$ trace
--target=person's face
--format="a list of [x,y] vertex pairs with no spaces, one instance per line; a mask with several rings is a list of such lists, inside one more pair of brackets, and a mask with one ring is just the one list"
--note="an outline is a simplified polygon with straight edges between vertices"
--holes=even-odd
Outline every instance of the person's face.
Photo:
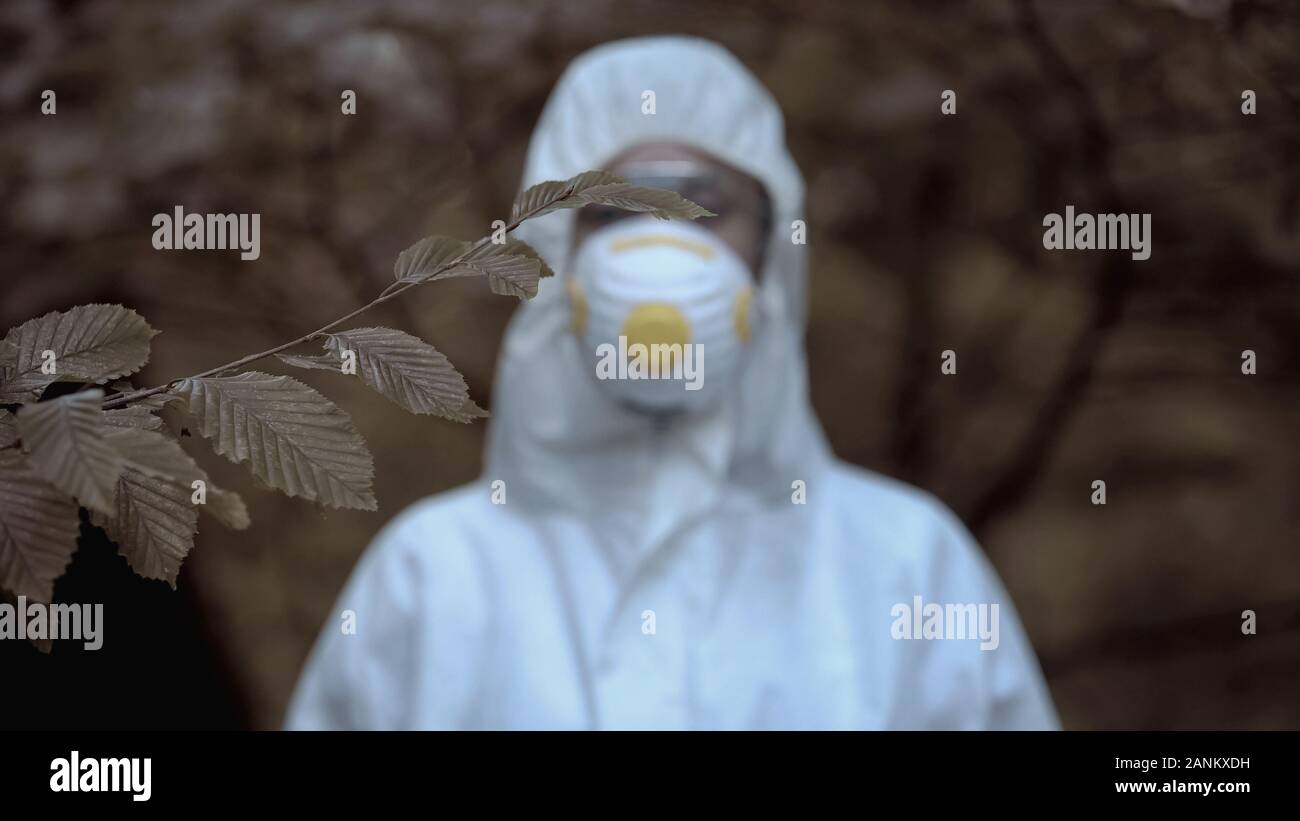
[[[743,172],[701,151],[675,143],[648,143],[631,148],[618,156],[604,168],[633,184],[668,188],[718,215],[698,219],[696,223],[713,232],[737,252],[755,274],[760,270],[770,224],[770,204],[762,183]],[[600,206],[587,206],[578,212],[574,238],[575,248],[593,231],[618,219],[634,216],[632,212]]]

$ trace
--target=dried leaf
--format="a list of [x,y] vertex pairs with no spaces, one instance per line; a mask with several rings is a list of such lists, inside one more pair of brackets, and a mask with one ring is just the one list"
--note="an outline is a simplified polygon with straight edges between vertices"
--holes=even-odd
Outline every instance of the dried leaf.
[[[151,430],[164,430],[164,420],[154,412],[160,411],[169,402],[177,402],[179,398],[163,393],[138,399],[128,406],[104,411],[103,421],[110,427],[133,427]],[[106,386],[115,393],[106,396],[106,401],[116,399],[123,395],[128,395],[134,392],[135,388],[129,380],[118,379],[110,381]]]
[[186,452],[180,447],[179,443],[156,432],[137,427],[124,427],[105,431],[105,440],[122,456],[124,467],[142,472],[155,477],[170,480],[187,485],[195,479],[207,479],[203,472]]
[[143,406],[155,411],[161,411],[173,404],[181,402],[180,398],[167,392],[163,392],[143,397],[134,401],[134,404]]
[[584,203],[573,196],[593,186],[624,183],[621,177],[601,171],[587,171],[566,181],[546,181],[530,187],[521,193],[516,199],[512,207],[512,222],[517,222],[523,219],[536,217],[559,209],[581,207]]
[[562,208],[581,207],[565,200],[574,192],[568,181],[544,181],[528,188],[519,194],[512,206],[512,221],[517,222],[525,219],[538,217]]
[[554,271],[538,251],[525,241],[511,237],[507,237],[505,244],[501,245],[492,244],[490,247],[497,249],[504,254],[523,256],[536,260],[539,264],[539,276],[543,278],[554,276]]
[[163,580],[174,588],[181,564],[192,548],[197,530],[198,512],[190,501],[190,491],[187,487],[128,468],[118,480],[115,511],[110,517],[95,513],[94,520],[118,546],[120,552],[134,571],[142,577]]
[[289,354],[276,354],[276,358],[289,365],[305,369],[325,370],[338,372],[341,368],[341,361],[329,355],[306,356]]
[[0,585],[14,594],[45,603],[52,601],[54,581],[65,571],[75,550],[79,528],[77,504],[47,483],[32,471],[22,454],[16,451],[0,452]]
[[493,275],[489,277],[489,287],[496,294],[517,297],[521,299],[530,299],[538,293],[538,271],[537,262],[523,257],[502,258],[503,262],[494,268]]
[[138,428],[111,430],[106,433],[108,440],[123,456],[127,471],[133,471],[178,485],[189,497],[194,489],[193,483],[199,479],[206,485],[206,501],[201,507],[220,521],[233,529],[240,530],[247,528],[250,522],[244,503],[236,493],[222,490],[214,485],[203,470],[181,446],[179,442],[160,433]]
[[486,418],[490,418],[490,413],[479,406],[471,399],[467,398],[464,404],[454,413],[446,416],[449,420],[465,423],[470,423],[477,419]]
[[[65,312],[52,312],[11,329],[5,338],[14,351],[5,362],[6,377],[0,388],[0,403],[31,402],[37,400],[45,387],[56,381],[102,382],[135,372],[148,361],[150,340],[156,333],[138,313],[118,305],[93,304],[75,307]],[[42,373],[42,366],[47,362],[44,351],[53,351],[55,374]]]
[[103,413],[103,422],[110,427],[120,427],[139,428],[154,431],[160,430],[163,425],[163,421],[144,405],[135,405],[116,409],[108,410]]
[[[425,280],[441,266],[445,265],[467,251],[471,244],[451,237],[435,235],[423,238],[400,253],[394,267],[395,279],[400,282],[411,282]],[[438,274],[437,279],[483,274],[481,270],[465,265],[458,265]]]
[[74,497],[87,507],[105,513],[112,511],[114,489],[124,465],[121,455],[104,440],[105,430],[101,408],[103,391],[96,388],[61,397],[53,400],[22,406],[17,416],[17,428],[32,469],[56,488]]
[[212,483],[207,474],[176,440],[150,430],[133,429],[107,431],[109,443],[116,447],[126,461],[126,471],[140,473],[177,485],[191,497],[196,478],[207,486],[207,499],[203,505],[190,505],[200,507],[230,529],[243,530],[249,525],[248,510],[236,492],[223,490]]
[[522,299],[531,298],[537,294],[540,265],[538,260],[522,255],[514,255],[480,249],[470,263],[485,273],[488,278],[490,290],[501,295],[515,296]]
[[174,440],[148,430],[130,428],[108,431],[108,439],[126,458],[127,466],[118,482],[115,513],[110,516],[94,514],[95,523],[103,527],[134,571],[143,577],[165,581],[174,588],[181,564],[193,547],[198,524],[198,505],[193,502],[194,482],[201,479],[206,485],[206,502],[202,507],[235,530],[247,528],[249,520],[241,499],[235,494],[222,491],[209,483],[205,473]]
[[248,462],[255,476],[270,487],[330,506],[373,510],[378,507],[372,491],[373,460],[347,414],[313,389],[289,377],[250,372],[235,376],[184,379],[171,392],[185,399],[187,412],[203,436],[211,440],[216,451],[236,463]]
[[169,393],[159,393],[137,400],[138,404],[148,407],[156,413],[163,423],[162,431],[174,438],[190,435],[185,427],[184,402],[181,398]]
[[357,372],[365,383],[409,412],[441,416],[466,423],[477,417],[464,411],[469,399],[466,383],[447,358],[432,346],[416,337],[398,330],[385,328],[361,328],[328,335],[325,344],[327,354],[317,357],[281,358],[291,365],[305,360],[307,367],[341,371],[344,351],[352,350],[356,357]]
[[418,338],[398,330],[383,328],[362,328],[330,335],[326,343],[327,350],[341,362],[343,350],[353,350],[356,355],[359,374],[366,383],[391,400],[411,412],[449,417],[460,409],[468,399],[468,391],[465,381],[443,354]]
[[[472,244],[444,237],[425,237],[401,254],[395,267],[395,274],[400,282],[426,282],[461,276],[486,276],[492,291],[499,294],[530,298],[536,294],[541,269],[544,264],[534,250],[518,240],[509,240],[504,244],[485,243],[476,247]],[[461,255],[465,256],[449,268],[439,271],[439,267],[447,264]],[[304,367],[316,367],[309,360],[302,362],[289,362]],[[517,254],[507,253],[512,244],[522,252]]]
[[595,186],[626,183],[625,179],[617,175],[601,170],[592,170],[579,173],[569,180],[575,193],[581,193]]
[[631,185],[626,183],[613,183],[590,187],[576,196],[584,204],[604,205],[630,211],[649,213],[659,219],[694,219],[705,216],[716,216],[713,213],[669,190],[657,188]]

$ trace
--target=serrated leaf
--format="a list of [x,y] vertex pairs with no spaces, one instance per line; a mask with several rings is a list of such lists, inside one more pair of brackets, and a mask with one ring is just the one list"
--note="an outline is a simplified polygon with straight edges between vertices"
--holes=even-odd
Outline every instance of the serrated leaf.
[[[179,403],[179,398],[164,392],[142,397],[134,400],[129,406],[111,409],[104,412],[104,422],[111,427],[139,427],[149,430],[159,431],[174,437],[180,434],[180,428],[174,425],[178,412],[168,410],[168,406]],[[106,403],[135,392],[134,386],[127,380],[115,380],[108,383],[108,387],[117,393],[106,397]]]
[[512,206],[512,221],[517,222],[523,218],[533,218],[559,209],[581,207],[586,204],[572,196],[594,186],[625,183],[622,178],[604,171],[587,171],[565,181],[546,181],[530,187],[519,194]]
[[[494,292],[527,297],[535,296],[539,277],[553,276],[553,271],[538,252],[525,242],[508,236],[503,244],[487,243],[471,251],[467,258],[468,263],[481,267],[490,279],[490,284]],[[518,288],[511,288],[512,283]]]
[[289,365],[305,369],[312,369],[334,371],[341,371],[341,361],[329,355],[308,356],[288,354],[276,354],[276,358]]
[[18,438],[15,416],[10,412],[0,408],[0,448],[8,447],[14,444]]
[[115,485],[124,465],[122,456],[103,439],[106,430],[101,409],[103,391],[95,388],[47,401],[23,406],[17,414],[17,428],[31,468],[56,488],[74,497],[87,507],[105,513],[111,512]]
[[571,178],[568,182],[572,184],[574,191],[580,193],[596,186],[627,183],[625,179],[619,176],[603,170],[589,170],[578,174]]
[[447,416],[448,419],[463,423],[470,423],[477,419],[490,418],[490,413],[479,406],[471,399],[466,399],[465,403],[454,413]]
[[[49,313],[11,329],[4,339],[15,349],[6,366],[7,375],[0,387],[0,403],[34,402],[49,384],[57,381],[102,382],[133,373],[148,361],[150,340],[156,333],[137,312],[118,305],[92,304]],[[53,350],[55,374],[41,372],[46,359],[42,353]]]
[[491,244],[492,248],[499,249],[501,253],[528,257],[537,261],[539,265],[539,277],[545,278],[554,276],[554,271],[538,251],[525,241],[512,237],[507,237],[505,244],[501,245]]
[[190,378],[178,383],[171,392],[185,399],[185,409],[202,435],[211,440],[215,451],[236,463],[248,463],[255,476],[270,487],[330,506],[373,510],[378,507],[372,491],[373,460],[347,414],[313,389],[289,377],[250,372],[231,377]]
[[187,487],[128,468],[119,479],[115,498],[116,504],[113,515],[94,514],[94,520],[118,546],[120,553],[136,573],[145,578],[164,580],[174,588],[181,564],[192,548],[197,531],[198,513],[190,502],[190,491]]
[[[492,292],[529,299],[537,293],[537,281],[544,263],[533,250],[520,241],[510,240],[503,244],[485,243],[477,247],[472,244],[443,237],[427,237],[402,253],[394,269],[399,282],[426,282],[455,277],[480,275],[487,277]],[[295,362],[281,355],[283,360],[301,367],[318,367],[321,363],[310,360]],[[526,253],[511,254],[506,251],[511,241],[532,253],[531,257]],[[464,257],[450,267],[440,271],[440,267],[462,255]]]
[[527,299],[536,296],[541,263],[538,259],[487,249],[503,247],[489,245],[477,250],[469,261],[473,266],[483,271],[488,279],[490,288],[494,293]]
[[0,586],[15,594],[45,603],[51,602],[54,581],[64,572],[76,548],[79,525],[76,503],[43,480],[32,470],[20,452],[0,452]]
[[523,299],[530,299],[537,295],[539,278],[537,262],[523,257],[502,257],[500,263],[494,266],[492,274],[488,278],[489,286],[493,293],[500,295],[514,296]]
[[398,330],[385,328],[362,328],[331,334],[326,340],[326,349],[341,363],[343,350],[353,350],[356,355],[358,372],[366,383],[386,397],[412,413],[448,416],[458,411],[469,398],[467,384],[447,358],[432,346],[416,337]]
[[137,427],[124,427],[105,430],[105,440],[121,455],[125,468],[140,471],[155,477],[174,481],[188,486],[195,479],[206,479],[206,475],[176,441],[156,432]]
[[[471,244],[461,240],[445,236],[433,235],[421,239],[400,253],[394,267],[395,279],[400,282],[411,282],[424,280],[430,277],[439,267],[447,264],[466,252]],[[467,265],[459,264],[437,274],[437,279],[480,274],[484,272]]]
[[238,530],[246,529],[250,522],[247,511],[242,500],[236,493],[222,490],[212,483],[205,472],[181,446],[178,442],[162,434],[143,429],[134,428],[125,430],[111,430],[106,433],[109,443],[121,453],[125,461],[126,469],[177,485],[191,498],[194,489],[193,484],[197,479],[206,485],[206,501],[200,507],[231,528]]
[[161,431],[174,438],[178,438],[189,433],[184,424],[183,399],[172,394],[165,392],[144,397],[135,401],[138,405],[146,407],[155,413],[162,422]]
[[111,427],[120,427],[139,428],[152,431],[159,431],[163,425],[162,419],[154,414],[149,408],[143,405],[134,405],[126,407],[104,411],[103,416],[104,423]]
[[[362,328],[331,334],[325,339],[326,354],[320,357],[298,357],[310,363],[307,367],[324,367],[341,372],[344,351],[351,350],[355,353],[357,372],[365,383],[411,413],[434,415],[467,423],[476,417],[463,411],[467,403],[471,404],[465,381],[446,357],[429,344],[410,334],[390,328]],[[298,364],[286,358],[288,364]]]
[[604,205],[630,211],[648,213],[660,219],[692,219],[716,215],[672,191],[658,188],[631,185],[626,183],[614,183],[593,186],[577,194],[577,199],[584,204]]
[[179,397],[166,392],[163,392],[147,396],[134,400],[134,404],[146,407],[155,411],[160,411],[173,404],[181,401]]
[[534,218],[564,208],[579,207],[579,205],[570,203],[565,199],[572,194],[573,189],[567,181],[544,181],[528,188],[519,194],[512,206],[512,221],[516,222],[526,218]]

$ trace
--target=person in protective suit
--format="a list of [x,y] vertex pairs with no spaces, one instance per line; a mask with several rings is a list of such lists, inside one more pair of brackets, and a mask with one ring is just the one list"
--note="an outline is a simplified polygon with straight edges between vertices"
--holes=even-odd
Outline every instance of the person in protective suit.
[[[335,609],[356,613],[356,633],[346,636],[331,618],[311,654],[287,713],[288,728],[832,728],[1049,729],[1058,723],[1030,645],[994,572],[955,515],[922,491],[840,462],[831,454],[809,404],[802,339],[806,316],[805,246],[792,240],[791,224],[803,218],[803,181],[784,143],[782,114],[772,97],[730,53],[715,44],[687,37],[653,37],[602,45],[576,59],[555,87],[528,148],[524,186],[602,168],[636,183],[672,188],[719,215],[689,223],[599,209],[561,210],[528,222],[518,231],[557,271],[511,319],[497,372],[484,472],[476,483],[417,502],[386,527],[360,560]],[[979,608],[988,633],[953,635],[953,617]],[[660,378],[629,378],[649,373],[656,344]]]

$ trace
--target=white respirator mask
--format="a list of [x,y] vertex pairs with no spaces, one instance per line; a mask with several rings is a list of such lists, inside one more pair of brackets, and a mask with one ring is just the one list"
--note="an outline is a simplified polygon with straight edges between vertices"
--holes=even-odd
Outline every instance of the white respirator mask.
[[647,216],[622,219],[592,232],[577,249],[566,285],[571,311],[571,329],[578,339],[583,363],[603,390],[624,406],[655,415],[697,410],[714,405],[729,389],[739,371],[755,319],[753,304],[754,278],[744,260],[714,233],[685,221],[663,221]]

